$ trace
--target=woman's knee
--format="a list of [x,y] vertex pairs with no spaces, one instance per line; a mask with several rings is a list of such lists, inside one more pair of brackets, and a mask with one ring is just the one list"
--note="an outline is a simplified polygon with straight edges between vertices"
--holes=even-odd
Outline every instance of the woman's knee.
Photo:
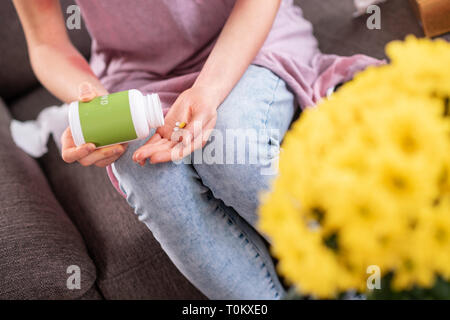
[[174,193],[170,189],[171,184],[167,182],[175,180],[173,176],[177,175],[176,169],[169,168],[167,164],[152,165],[147,163],[143,166],[141,166],[130,159],[125,160],[127,161],[116,161],[114,164],[114,173],[119,183],[120,187],[127,197],[131,194],[146,196],[147,199],[160,198],[165,193]]
[[[208,161],[211,154],[208,150],[214,140],[203,149],[203,163],[193,164],[204,185],[210,189],[215,197],[221,200],[228,206],[232,207],[244,218],[251,224],[255,226],[257,209],[259,202],[259,197],[262,192],[268,189],[270,181],[276,174],[276,167],[278,160],[279,147],[274,143],[271,145],[268,139],[257,142],[250,139],[245,144],[247,150],[251,149],[255,149],[256,156],[252,157],[252,152],[243,153],[243,155],[235,154],[241,152],[232,149],[226,142],[218,145],[216,149],[226,149],[229,160],[225,155],[222,162],[214,162]],[[265,150],[262,152],[257,152],[258,148]],[[228,156],[233,153],[233,157]]]

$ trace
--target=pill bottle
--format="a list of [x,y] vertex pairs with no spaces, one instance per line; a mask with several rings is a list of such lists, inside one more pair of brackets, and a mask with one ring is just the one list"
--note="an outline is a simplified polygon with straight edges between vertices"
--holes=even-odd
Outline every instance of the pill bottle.
[[134,89],[97,97],[88,102],[75,101],[69,104],[69,123],[75,145],[79,146],[86,143],[93,143],[98,148],[106,146],[145,138],[149,136],[151,128],[155,128],[164,125],[164,118],[160,99],[157,94],[143,95],[139,90]]

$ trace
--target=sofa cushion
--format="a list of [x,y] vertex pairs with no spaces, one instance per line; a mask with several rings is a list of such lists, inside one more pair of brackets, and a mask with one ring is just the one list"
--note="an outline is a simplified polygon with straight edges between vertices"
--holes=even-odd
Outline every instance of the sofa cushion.
[[11,102],[8,106],[13,118],[22,121],[31,120],[35,120],[44,107],[55,105],[60,105],[63,103],[48,92],[45,88],[41,86],[37,86],[25,95],[19,97]]
[[[0,100],[0,299],[63,299],[86,298],[101,298],[95,286],[96,272],[95,266],[89,256],[83,240],[80,234],[55,198],[46,179],[36,161],[25,154],[15,146],[10,136],[9,129],[10,117],[4,103]],[[81,289],[68,290],[66,283],[69,276],[66,269],[72,265],[77,265],[81,272]]]
[[98,271],[97,283],[104,297],[108,299],[199,299],[204,297],[179,272],[166,255],[145,225],[138,221],[132,210],[125,201],[112,186],[106,174],[105,169],[94,167],[83,167],[78,164],[64,164],[55,145],[52,141],[49,145],[49,152],[40,161],[43,168],[59,200],[82,234],[85,240]]
[[[0,62],[0,96],[8,102],[13,98],[37,86],[38,82],[32,71],[28,57],[25,39],[17,14],[11,1],[0,1],[0,37],[1,41],[0,46],[1,57]],[[68,30],[69,35],[73,43],[86,58],[90,54],[90,38],[83,24],[81,30]],[[74,4],[74,0],[62,0],[60,1],[63,12],[65,18],[67,18],[66,10],[69,5]]]
[[[353,0],[297,0],[294,2],[303,9],[304,16],[314,24],[314,32],[319,41],[320,48],[323,52],[341,55],[350,55],[361,53],[381,59],[386,57],[384,50],[386,44],[393,40],[403,39],[409,34],[413,34],[417,36],[424,37],[423,33],[408,0],[390,0],[379,5],[381,9],[381,30],[369,30],[366,26],[366,22],[369,15],[362,16],[358,18],[352,18],[352,14],[355,10],[353,4]],[[450,40],[450,35],[445,35],[445,39]]]

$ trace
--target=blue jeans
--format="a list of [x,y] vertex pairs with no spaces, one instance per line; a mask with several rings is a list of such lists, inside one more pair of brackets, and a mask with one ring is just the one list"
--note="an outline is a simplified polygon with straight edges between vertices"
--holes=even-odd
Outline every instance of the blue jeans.
[[[267,189],[276,171],[267,169],[274,166],[280,150],[280,143],[292,120],[295,109],[294,95],[287,88],[284,81],[267,69],[252,64],[239,82],[219,108],[215,133],[204,149],[195,152],[190,163],[166,163],[141,167],[131,160],[132,154],[143,142],[131,143],[126,153],[112,166],[121,188],[127,196],[127,201],[134,209],[140,221],[144,222],[178,269],[201,291],[210,299],[280,299],[285,293],[276,273],[273,262],[263,238],[256,230],[258,200],[261,192]],[[229,148],[235,141],[226,140],[228,131],[235,132],[247,129],[250,133],[259,132],[259,138],[249,133],[243,150],[246,160],[238,159],[239,141],[234,151]],[[250,158],[255,155],[257,149],[258,161],[251,163]]]

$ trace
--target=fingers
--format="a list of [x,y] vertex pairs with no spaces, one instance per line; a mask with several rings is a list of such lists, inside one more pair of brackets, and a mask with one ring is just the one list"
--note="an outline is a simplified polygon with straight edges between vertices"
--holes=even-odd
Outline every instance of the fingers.
[[75,147],[75,145],[72,134],[70,128],[71,127],[67,127],[63,133],[61,137],[62,150],[69,148]]
[[187,100],[181,94],[170,109],[166,116],[164,120],[164,126],[159,128],[158,131],[161,135],[162,138],[171,139],[171,137],[177,122],[188,122],[190,117],[191,109],[189,104]]
[[182,136],[183,145],[188,145],[200,135],[202,135],[204,130],[209,128],[209,121],[214,120],[213,126],[214,126],[216,117],[216,112],[212,110],[204,110],[206,111],[196,114],[181,132]]
[[96,148],[94,144],[90,143],[77,147],[74,143],[70,129],[71,128],[67,128],[64,132],[61,138],[62,144],[62,157],[64,161],[68,163],[72,163],[81,159],[87,156],[93,152]]
[[[120,157],[126,151],[126,145],[117,145],[96,150],[96,145],[89,143],[77,147],[74,142],[72,134],[69,126],[64,132],[61,138],[62,146],[62,157],[65,162],[70,163],[77,161],[84,166],[95,165],[102,167],[109,165]],[[78,88],[79,95],[78,100],[83,102],[87,102],[95,98],[99,94],[90,82],[82,82]]]
[[164,126],[160,127],[154,135],[142,146],[134,153],[132,159],[136,162],[142,165],[144,164],[146,159],[151,158],[154,153],[158,152],[162,152],[171,148],[176,144],[170,140],[177,141],[181,138],[181,133],[173,132],[177,122],[185,121],[186,123],[189,116],[190,108],[186,106],[186,102],[182,95],[180,95],[170,109],[165,118],[165,122]]
[[83,102],[87,102],[93,99],[97,96],[97,93],[91,83],[87,82],[82,82],[79,86],[78,90],[79,92],[79,100]]
[[65,162],[70,163],[77,161],[82,165],[85,166],[95,165],[100,167],[104,167],[112,163],[120,157],[125,151],[127,147],[127,144],[116,145],[99,149],[96,149],[95,145],[91,143],[85,144],[79,147],[75,146],[69,126],[64,132],[61,138],[62,144],[62,157]]
[[141,164],[141,165],[146,161],[144,160],[150,158],[150,162],[152,162],[151,158],[152,158],[154,154],[159,153],[165,152],[169,152],[177,143],[166,139],[162,139],[159,143],[150,145],[145,145],[139,148],[135,153],[133,157],[133,160]]
[[115,162],[118,158],[117,156],[113,156],[96,162],[95,165],[95,166],[103,168],[109,165],[110,165]]
[[160,133],[158,132],[157,132],[144,144],[153,144],[159,142],[163,139]]
[[216,122],[216,121],[215,117],[209,121],[197,136],[193,136],[195,137],[187,143],[182,143],[183,147],[181,152],[179,154],[179,158],[173,160],[180,160],[191,153],[198,149],[200,149],[205,145],[209,138],[214,127]]
[[162,152],[155,153],[150,160],[150,163],[154,164],[172,161],[176,161],[183,158],[182,156],[183,146],[181,142],[178,142],[174,147],[169,149]]
[[126,150],[126,146],[122,145],[116,145],[112,146],[99,149],[82,158],[78,160],[79,163],[84,166],[89,166],[97,163],[98,162],[107,161],[107,159],[112,158],[113,158],[113,162],[119,158],[125,151]]
[[197,136],[197,137],[192,139],[187,142],[179,142],[174,145],[171,149],[167,150],[160,150],[152,154],[150,161],[153,164],[171,161],[178,161],[182,159],[194,151],[203,147],[206,143],[211,133],[214,128],[216,121],[215,117],[210,120]]
[[203,147],[207,142],[215,126],[216,122],[216,118],[213,118],[209,120],[209,121],[205,126],[200,134],[199,134],[195,137],[194,138],[191,144],[192,145],[185,145],[184,143],[184,153],[188,152],[192,152]]
[[72,163],[81,159],[91,154],[95,149],[95,145],[90,144],[86,144],[78,147],[69,148],[62,151],[62,157],[64,161],[68,163]]
[[[146,159],[150,159],[150,163],[155,163],[179,160],[181,159],[196,149],[201,148],[206,142],[215,124],[217,116],[216,108],[207,107],[203,108],[199,107],[201,103],[195,99],[196,95],[188,94],[185,92],[180,95],[170,109],[165,118],[165,126],[158,128],[157,133],[143,146],[136,151],[133,156],[133,160],[143,165]],[[180,123],[185,122],[187,125],[183,128],[176,123]]]
[[137,156],[140,155],[140,151],[144,150],[145,149],[149,146],[155,146],[163,143],[167,141],[167,139],[162,138],[160,134],[157,132],[142,146],[135,151],[132,157],[132,160],[136,162],[143,160],[143,158]]

